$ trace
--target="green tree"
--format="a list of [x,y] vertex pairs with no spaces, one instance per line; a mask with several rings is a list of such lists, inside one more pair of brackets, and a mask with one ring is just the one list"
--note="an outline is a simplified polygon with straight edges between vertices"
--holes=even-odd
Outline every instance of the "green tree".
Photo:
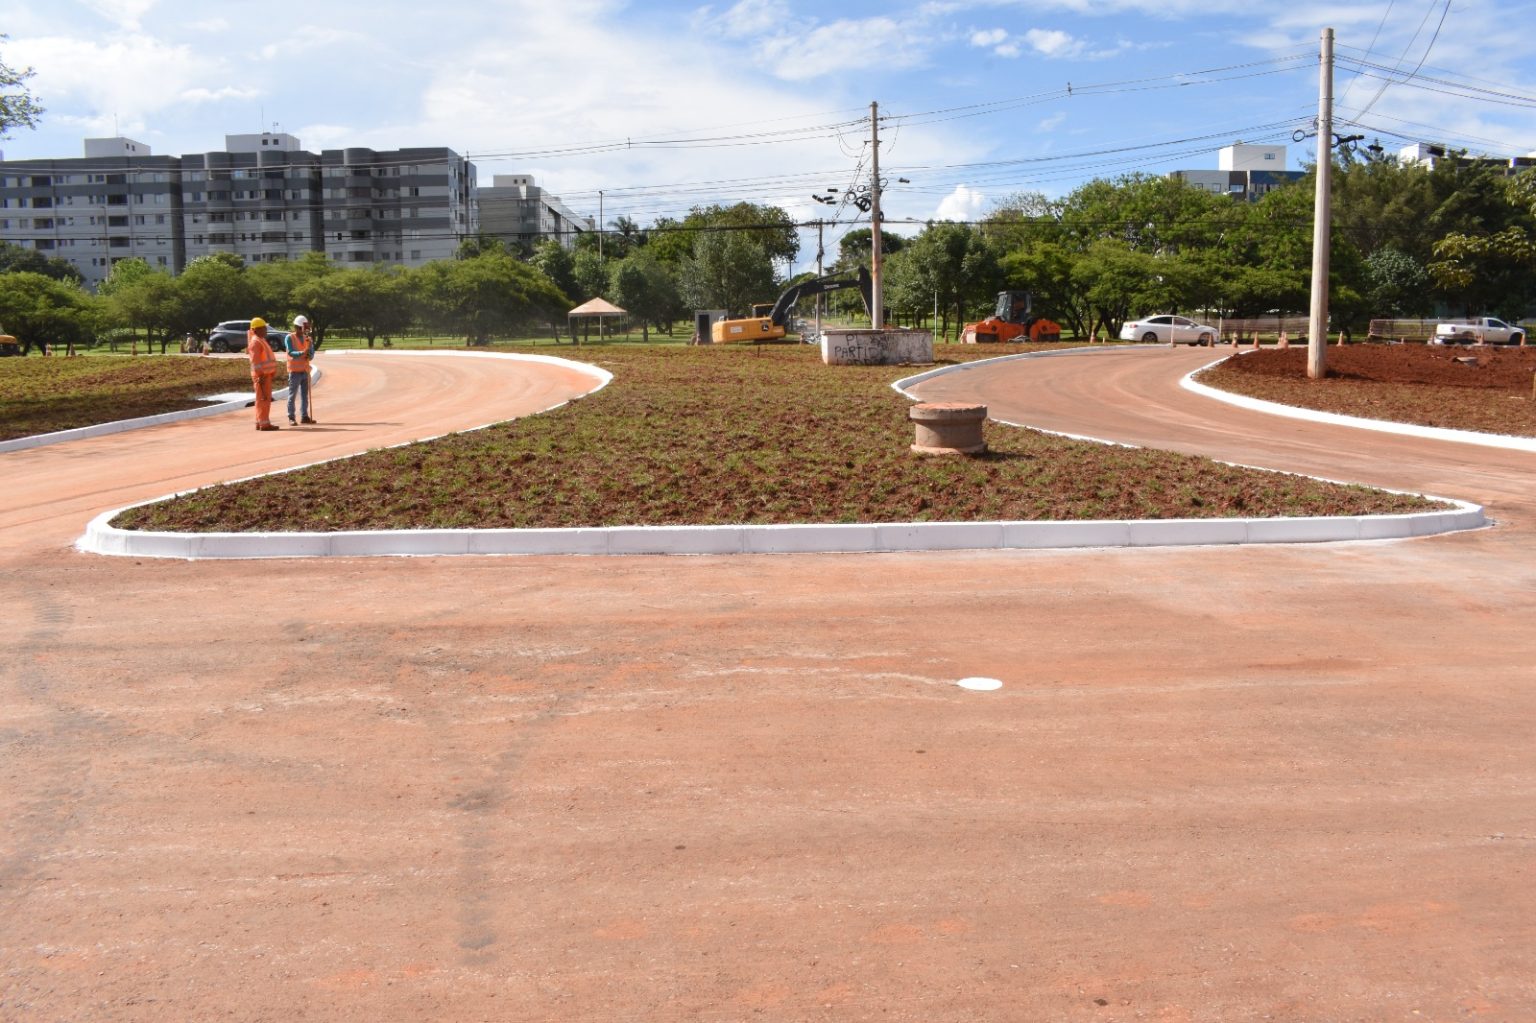
[[84,279],[79,270],[67,260],[55,257],[47,257],[36,250],[0,241],[0,273],[15,272],[33,272],[59,280],[79,283]]
[[[110,323],[143,330],[150,340],[159,339],[162,354],[166,353],[172,338],[198,329],[198,324],[187,322],[177,281],[169,273],[152,269],[143,260],[125,260],[115,265],[100,290]],[[143,268],[120,274],[119,269],[133,263],[141,263]]]
[[297,259],[255,263],[245,269],[245,278],[254,291],[258,307],[281,319],[284,324],[290,323],[292,314],[309,312],[294,297],[297,290],[305,284],[339,271],[339,267],[323,252],[304,252]]
[[[34,99],[25,83],[36,74],[31,67],[15,70],[0,60],[0,138],[10,137],[11,132],[18,127],[33,128],[44,110]],[[0,34],[0,41],[8,39],[8,35]]]
[[460,243],[454,257],[461,260],[477,258],[482,255],[493,254],[510,255],[507,244],[501,239],[482,233],[474,236],[467,237]]
[[6,331],[18,339],[24,355],[35,347],[86,343],[93,338],[99,320],[98,311],[93,299],[76,284],[28,271],[0,274],[0,324],[4,324]]
[[415,271],[412,275],[425,317],[437,326],[465,337],[470,343],[485,344],[494,336],[505,336],[533,324],[558,319],[566,310],[565,296],[541,272],[504,254],[490,254],[466,260],[433,262]]
[[674,279],[645,249],[637,249],[613,267],[610,291],[614,302],[640,321],[643,341],[649,342],[649,327],[665,328],[670,333],[672,324],[682,312],[681,298]]
[[760,243],[741,230],[701,231],[695,236],[693,254],[681,267],[678,286],[687,305],[692,308],[722,308],[737,316],[745,315],[754,303],[770,302],[777,293],[771,258]]
[[587,250],[576,253],[573,260],[572,273],[576,283],[576,301],[583,302],[595,297],[606,297],[609,284],[609,261],[594,250]]
[[570,251],[554,240],[547,240],[539,242],[528,261],[530,265],[539,270],[573,303],[580,290],[574,271],[574,257]]
[[326,331],[336,329],[349,329],[363,335],[369,348],[373,348],[377,339],[400,333],[414,322],[416,314],[411,272],[397,266],[376,265],[368,268],[347,268],[315,277],[295,288],[291,298],[296,306],[305,310],[311,322],[318,346],[323,346]]
[[259,303],[258,296],[240,267],[244,263],[234,256],[236,265],[232,265],[229,253],[217,253],[194,259],[175,280],[180,310],[179,324],[187,331],[205,332],[223,320],[276,316],[274,311],[264,309]]
[[1411,256],[1389,245],[1384,245],[1366,258],[1366,271],[1367,293],[1372,309],[1380,316],[1421,316],[1429,313],[1431,306],[1428,295],[1430,278],[1423,265]]
[[133,257],[119,260],[113,263],[106,278],[98,288],[98,294],[108,297],[155,273],[148,261],[141,257]]
[[892,274],[894,286],[889,293],[892,311],[919,316],[938,305],[942,319],[935,329],[942,335],[948,333],[952,314],[957,325],[964,322],[967,312],[990,306],[1002,279],[995,250],[987,245],[981,234],[972,226],[947,222],[929,224],[893,258]]
[[[835,269],[850,270],[858,266],[870,267],[872,262],[872,252],[873,232],[871,228],[862,228],[847,232],[839,241],[838,256],[834,264]],[[906,239],[901,236],[881,230],[882,257],[892,257],[901,251],[906,244]]]

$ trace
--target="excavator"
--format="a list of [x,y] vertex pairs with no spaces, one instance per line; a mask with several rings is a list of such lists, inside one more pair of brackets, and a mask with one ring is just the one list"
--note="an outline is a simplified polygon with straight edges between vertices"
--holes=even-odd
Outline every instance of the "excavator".
[[981,321],[964,324],[961,338],[964,343],[1003,343],[1029,341],[1052,342],[1061,340],[1061,328],[1058,323],[1032,314],[1032,296],[1029,291],[1000,291],[993,315]]
[[710,327],[713,343],[758,343],[784,339],[786,332],[785,325],[790,312],[800,299],[842,289],[859,288],[867,310],[872,306],[872,286],[869,271],[860,266],[855,275],[837,274],[810,279],[795,285],[783,292],[771,307],[765,304],[753,305],[754,316],[743,319],[728,319],[717,321]]

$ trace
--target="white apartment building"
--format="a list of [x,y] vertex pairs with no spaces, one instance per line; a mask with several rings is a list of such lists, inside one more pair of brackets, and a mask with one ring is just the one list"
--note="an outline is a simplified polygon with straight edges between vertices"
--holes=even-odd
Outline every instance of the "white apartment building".
[[234,252],[250,263],[292,259],[309,252],[323,252],[342,265],[388,263],[414,266],[453,256],[463,239],[478,232],[475,166],[453,151],[443,147],[393,150],[341,149],[307,153],[294,136],[275,132],[227,136],[224,150],[173,157],[152,155],[148,146],[127,138],[87,140],[84,158],[0,161],[0,240],[70,261],[93,288],[106,278],[114,261],[141,256],[151,265],[179,273],[191,259],[214,252]]
[[491,187],[479,189],[480,233],[520,246],[530,246],[539,240],[553,238],[566,248],[571,248],[579,234],[592,231],[595,226],[591,218],[577,215],[557,196],[538,186],[531,175],[494,175]]

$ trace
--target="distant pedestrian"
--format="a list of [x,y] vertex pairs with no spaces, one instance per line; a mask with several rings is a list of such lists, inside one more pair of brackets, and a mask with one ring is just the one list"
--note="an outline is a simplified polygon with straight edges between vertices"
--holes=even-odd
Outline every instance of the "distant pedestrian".
[[257,431],[272,431],[280,429],[270,421],[273,387],[277,364],[275,356],[266,338],[267,325],[264,319],[257,317],[251,320],[248,336],[247,349],[255,393],[256,427]]
[[[287,404],[288,420],[291,426],[299,422],[310,425],[316,424],[316,420],[311,417],[310,389],[311,385],[311,363],[315,353],[315,346],[312,338],[308,318],[301,314],[295,317],[292,324],[293,328],[286,343],[289,392]],[[298,398],[297,408],[300,418],[295,420],[296,398]]]

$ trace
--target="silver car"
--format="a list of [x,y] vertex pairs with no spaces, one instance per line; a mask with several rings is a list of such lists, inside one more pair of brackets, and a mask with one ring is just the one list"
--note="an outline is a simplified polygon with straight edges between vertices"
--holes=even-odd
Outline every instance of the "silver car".
[[1139,341],[1151,343],[1184,344],[1206,346],[1213,345],[1218,335],[1217,328],[1181,316],[1165,314],[1124,323],[1119,338],[1124,341]]

